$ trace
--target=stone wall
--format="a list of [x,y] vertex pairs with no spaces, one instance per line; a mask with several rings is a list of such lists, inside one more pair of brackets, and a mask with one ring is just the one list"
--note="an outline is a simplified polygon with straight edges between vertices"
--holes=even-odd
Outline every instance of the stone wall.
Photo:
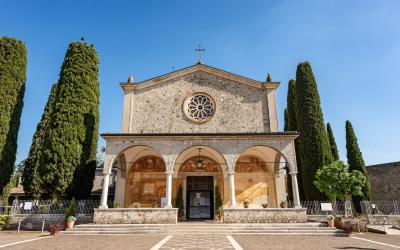
[[224,223],[303,223],[307,222],[306,208],[297,209],[293,208],[283,208],[275,209],[271,208],[263,209],[234,209],[228,208],[224,210]]
[[367,166],[368,174],[371,187],[372,199],[375,200],[400,200],[400,162],[389,163],[369,166]]
[[[182,133],[211,132],[215,133],[228,132],[270,132],[270,124],[268,110],[267,91],[230,80],[202,71],[197,71],[156,85],[148,88],[126,91],[133,91],[131,114],[131,128],[129,131],[133,133]],[[193,122],[186,117],[183,111],[182,106],[186,97],[197,92],[203,92],[208,94],[214,99],[216,107],[214,116],[208,122],[201,124]]]
[[[64,222],[64,214],[14,214],[16,215],[11,215],[10,220],[10,229],[17,229],[19,221],[21,221],[21,231],[30,230],[41,230],[43,221],[45,221],[45,225],[44,230],[47,230],[50,224]],[[93,215],[76,215],[77,219],[76,224],[80,224],[91,223],[93,222]]]
[[399,223],[398,220],[400,220],[400,215],[369,215],[367,218],[369,224],[378,225],[394,225]]
[[94,209],[94,223],[99,224],[173,224],[177,223],[178,208],[165,209],[167,208],[110,208],[108,209]]

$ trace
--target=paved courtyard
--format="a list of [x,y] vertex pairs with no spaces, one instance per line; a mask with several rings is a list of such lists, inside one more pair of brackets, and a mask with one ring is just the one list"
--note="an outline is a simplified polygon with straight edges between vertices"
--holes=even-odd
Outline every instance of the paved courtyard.
[[170,249],[243,249],[247,250],[282,249],[349,249],[400,249],[400,236],[391,236],[371,233],[361,234],[354,234],[350,237],[312,236],[272,236],[250,235],[204,235],[200,234],[196,235],[129,235],[68,235],[46,236],[36,232],[30,233],[0,232],[0,248],[7,249],[78,249],[106,249],[110,250],[129,249],[141,250],[142,249],[161,249],[165,250]]

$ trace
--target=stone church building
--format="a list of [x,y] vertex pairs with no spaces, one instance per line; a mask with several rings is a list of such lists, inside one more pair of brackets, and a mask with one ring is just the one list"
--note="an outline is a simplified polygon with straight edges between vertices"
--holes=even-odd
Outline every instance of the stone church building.
[[[295,132],[278,132],[276,97],[276,91],[280,83],[269,81],[264,82],[251,79],[200,63],[141,82],[135,83],[132,77],[120,85],[124,92],[122,126],[121,133],[105,133],[101,135],[106,141],[103,187],[108,187],[110,172],[114,164],[118,166],[115,181],[115,201],[123,208],[150,208],[155,206],[167,209],[174,208],[179,191],[183,191],[184,217],[188,219],[214,219],[215,194],[218,190],[221,196],[224,208],[241,210],[244,201],[248,201],[250,210],[262,209],[267,203],[269,208],[279,208],[280,203],[287,198],[286,178],[291,178],[294,208],[300,207],[297,183],[297,170],[295,154],[294,139],[299,135]],[[108,188],[103,188],[100,209],[107,209]]]

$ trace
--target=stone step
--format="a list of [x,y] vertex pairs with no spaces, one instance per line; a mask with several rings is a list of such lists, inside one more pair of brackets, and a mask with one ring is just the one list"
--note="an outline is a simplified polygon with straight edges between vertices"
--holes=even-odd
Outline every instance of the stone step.
[[177,224],[82,224],[74,226],[77,228],[119,228],[124,227],[131,228],[154,228],[152,227],[163,228],[177,227],[182,228],[201,228],[234,227],[238,227],[242,228],[251,227],[251,228],[258,227],[280,228],[281,227],[327,227],[327,225],[323,223],[282,223],[278,224],[260,223],[245,224],[211,223],[208,224],[204,223],[198,223],[194,224],[184,223]]
[[[180,232],[174,234],[185,235],[201,234],[206,235],[221,234],[240,235],[286,235],[309,236],[346,236],[348,235],[341,231],[327,232],[316,231],[308,232],[301,232],[303,231],[295,232],[259,232],[256,231],[252,232],[228,232],[230,233],[224,232],[199,232],[195,233],[191,232]],[[60,233],[67,235],[121,235],[144,234],[160,234],[165,235],[165,233],[153,232],[147,231],[149,232],[141,232],[121,231],[117,232],[99,231],[85,232],[87,231],[63,231]]]
[[225,230],[223,231],[236,230],[248,231],[251,230],[314,230],[327,231],[332,230],[335,228],[323,227],[284,227],[276,228],[264,227],[244,228],[238,227],[234,227],[206,228],[163,228],[151,227],[147,228],[143,227],[144,228],[138,227],[121,227],[117,228],[77,228],[69,229],[67,230],[74,231],[72,230],[83,231],[119,231],[117,230],[124,231],[122,230],[137,231],[155,230],[164,231],[218,231]]

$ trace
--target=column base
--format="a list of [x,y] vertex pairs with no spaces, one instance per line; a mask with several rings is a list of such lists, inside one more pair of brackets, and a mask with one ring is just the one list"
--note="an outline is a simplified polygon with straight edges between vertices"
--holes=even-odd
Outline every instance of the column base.
[[163,207],[168,209],[173,207],[170,205],[166,205]]
[[106,205],[101,205],[100,204],[99,209],[108,209],[108,206]]
[[300,205],[296,206],[293,207],[297,209],[299,208],[302,208],[302,206]]

